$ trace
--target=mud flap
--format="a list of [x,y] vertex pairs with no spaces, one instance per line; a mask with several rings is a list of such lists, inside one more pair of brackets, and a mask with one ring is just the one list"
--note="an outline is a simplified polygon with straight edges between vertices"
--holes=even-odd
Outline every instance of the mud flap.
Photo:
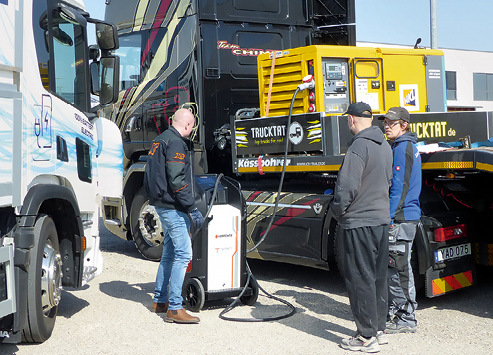
[[425,280],[425,289],[426,297],[436,297],[444,294],[471,286],[475,284],[475,266],[471,263],[466,263],[462,262],[451,265],[447,265],[446,269],[435,270],[431,267],[426,271]]

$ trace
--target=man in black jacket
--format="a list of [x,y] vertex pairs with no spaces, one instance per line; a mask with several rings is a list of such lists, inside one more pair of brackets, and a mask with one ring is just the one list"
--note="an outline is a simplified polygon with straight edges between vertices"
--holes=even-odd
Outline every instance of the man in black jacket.
[[197,228],[201,228],[203,221],[203,217],[200,211],[194,206],[195,200],[195,188],[193,168],[193,154],[192,143],[187,138],[192,132],[195,122],[195,117],[189,110],[183,108],[176,111],[172,119],[172,125],[155,139],[149,152],[145,172],[144,183],[149,199],[149,203],[154,206],[160,217],[164,232],[163,251],[157,274],[152,310],[157,313],[166,313],[165,321],[180,323],[198,323],[200,318],[189,315],[183,308],[182,290],[185,273],[192,256],[192,250],[190,234],[191,222]]
[[372,125],[372,111],[369,105],[361,101],[350,105],[347,110],[349,130],[354,135],[339,172],[331,206],[331,211],[338,222],[339,236],[343,239],[344,249],[343,274],[348,292],[350,304],[357,328],[357,334],[353,337],[342,340],[341,347],[349,350],[367,352],[380,352],[379,346],[388,342],[383,332],[386,326],[388,292],[387,285],[388,241],[388,226],[390,218],[388,193],[392,176],[392,151],[384,135],[378,127]]

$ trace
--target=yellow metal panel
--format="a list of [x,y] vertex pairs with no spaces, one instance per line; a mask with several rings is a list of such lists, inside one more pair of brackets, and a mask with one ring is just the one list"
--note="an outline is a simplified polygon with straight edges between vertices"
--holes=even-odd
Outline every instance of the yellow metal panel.
[[[352,63],[354,73],[354,80],[352,80],[352,101],[366,101],[368,97],[379,98],[373,101],[372,110],[374,114],[383,113],[384,111],[384,97],[382,62],[379,58],[355,58]],[[367,92],[362,94],[358,93],[356,87],[362,82],[366,82]],[[378,84],[373,88],[373,83]],[[376,107],[376,103],[379,105]]]
[[[423,57],[428,55],[443,56],[443,52],[438,50],[383,48],[344,46],[308,46],[281,51],[282,55],[275,60],[272,93],[281,96],[286,107],[269,111],[269,116],[282,115],[288,115],[290,101],[285,101],[287,96],[292,96],[297,86],[308,72],[308,62],[312,62],[315,80],[315,91],[316,111],[325,112],[324,98],[322,58],[339,58],[343,60],[347,60],[349,64],[356,62],[356,72],[361,80],[367,80],[368,93],[373,97],[378,96],[378,108],[373,110],[376,114],[385,112],[392,106],[403,106],[412,112],[424,112],[427,104],[426,85],[426,68],[423,64]],[[258,56],[259,95],[261,106],[261,116],[265,116],[269,86],[272,60],[271,53],[265,53]],[[354,86],[356,78],[351,64],[349,70],[349,97],[350,103],[356,101],[356,95]],[[308,93],[304,92],[299,94],[303,101],[303,113],[308,112],[309,102]],[[386,90],[386,81],[395,81],[395,91]],[[407,103],[404,99],[405,94],[410,101],[415,102],[414,106]],[[271,101],[276,97],[272,94]],[[381,70],[376,70],[379,65]]]
[[[386,86],[386,81],[395,81],[395,91],[387,91],[385,87],[385,105],[384,112],[390,108],[396,106],[402,106],[406,108],[411,112],[426,112],[427,99],[426,90],[426,67],[423,63],[423,57],[408,52],[400,55],[386,53],[383,57],[383,75]],[[405,90],[410,90],[409,88],[417,85],[418,94],[416,98],[418,100],[417,104],[418,108],[414,108],[413,105],[404,102],[402,97],[409,93]]]
[[377,61],[373,60],[371,61],[362,61],[358,62],[355,66],[355,75],[358,77],[368,77],[375,78],[379,76],[380,68],[379,69],[379,64]]
[[398,55],[417,56],[421,57],[427,55],[432,55],[443,56],[444,52],[440,50],[432,49],[417,49],[411,48],[413,49],[403,48],[378,48],[378,51],[384,55]]

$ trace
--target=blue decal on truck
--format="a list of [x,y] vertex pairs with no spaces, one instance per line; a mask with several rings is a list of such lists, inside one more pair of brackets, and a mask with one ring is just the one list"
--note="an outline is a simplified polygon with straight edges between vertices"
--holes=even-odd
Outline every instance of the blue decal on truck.
[[8,0],[0,0],[0,4],[8,5]]

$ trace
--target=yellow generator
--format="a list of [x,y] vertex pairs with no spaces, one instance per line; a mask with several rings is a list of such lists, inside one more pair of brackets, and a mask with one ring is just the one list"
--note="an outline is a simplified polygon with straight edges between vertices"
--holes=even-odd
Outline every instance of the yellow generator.
[[342,115],[350,103],[362,101],[368,103],[372,108],[374,114],[385,113],[391,106],[403,106],[410,112],[444,112],[446,105],[443,54],[441,50],[382,48],[346,46],[317,46],[316,45],[263,54],[258,57],[258,71],[261,117],[287,115],[291,103],[292,95],[305,76],[313,75],[316,87],[312,90],[306,90],[298,94],[293,109],[293,114],[313,112],[322,112],[326,115]]

